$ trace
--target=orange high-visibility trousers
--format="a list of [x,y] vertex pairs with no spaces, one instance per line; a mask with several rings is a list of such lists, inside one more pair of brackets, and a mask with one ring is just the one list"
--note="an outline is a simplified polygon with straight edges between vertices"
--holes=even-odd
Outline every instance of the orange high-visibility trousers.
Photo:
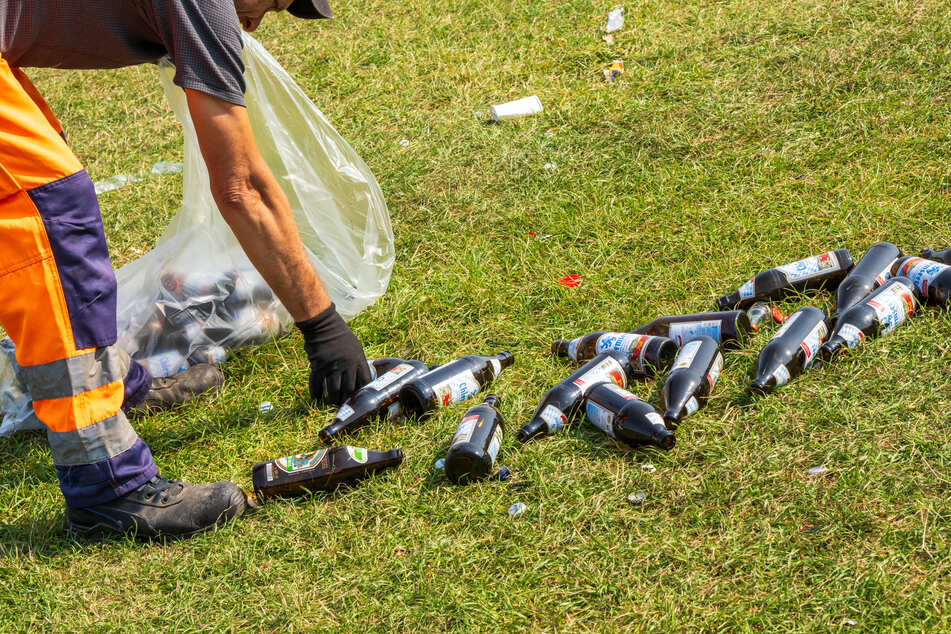
[[149,449],[132,428],[121,409],[127,388],[116,343],[116,280],[109,258],[93,183],[61,135],[60,124],[22,71],[12,68],[0,56],[0,323],[15,344],[19,375],[31,393],[36,416],[45,426],[62,492],[69,506],[78,507],[105,503],[136,488],[158,474]]

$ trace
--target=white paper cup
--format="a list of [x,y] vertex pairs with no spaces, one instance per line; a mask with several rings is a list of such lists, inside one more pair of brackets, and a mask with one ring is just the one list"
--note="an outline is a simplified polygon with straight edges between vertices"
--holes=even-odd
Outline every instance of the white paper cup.
[[505,120],[513,119],[542,112],[543,110],[542,104],[537,96],[533,96],[524,98],[503,104],[495,105],[491,106],[490,113],[494,121],[498,122]]

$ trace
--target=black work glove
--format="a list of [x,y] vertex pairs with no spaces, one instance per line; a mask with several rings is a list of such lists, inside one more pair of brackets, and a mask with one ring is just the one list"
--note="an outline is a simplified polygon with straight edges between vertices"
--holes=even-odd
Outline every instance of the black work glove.
[[309,383],[310,394],[313,399],[330,404],[340,405],[358,389],[370,381],[369,367],[361,344],[347,324],[332,305],[313,318],[296,324],[303,334],[305,347],[311,367]]

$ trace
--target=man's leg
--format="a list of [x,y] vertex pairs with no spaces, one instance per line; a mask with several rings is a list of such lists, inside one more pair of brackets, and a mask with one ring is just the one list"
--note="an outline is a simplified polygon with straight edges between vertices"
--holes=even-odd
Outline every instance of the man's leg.
[[[45,114],[4,61],[0,57],[0,323],[14,342],[22,379],[33,396],[35,414],[46,427],[61,489],[70,509],[67,520],[81,520],[97,533],[132,528],[144,534],[186,534],[209,528],[242,512],[244,498],[233,484],[193,486],[161,480],[147,445],[134,432],[120,408],[125,396],[124,374],[116,346],[116,282],[109,258],[92,182]],[[169,522],[169,516],[184,512],[192,515]],[[143,500],[157,499],[143,510]]]

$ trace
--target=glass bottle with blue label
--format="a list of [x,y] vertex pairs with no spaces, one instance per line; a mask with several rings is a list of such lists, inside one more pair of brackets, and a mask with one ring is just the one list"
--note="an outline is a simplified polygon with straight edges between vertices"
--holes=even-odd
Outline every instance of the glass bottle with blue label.
[[840,284],[837,291],[836,313],[832,317],[833,322],[840,314],[866,297],[876,288],[886,282],[891,276],[891,269],[897,258],[901,257],[902,253],[898,247],[888,242],[879,242],[871,247],[862,258]]
[[655,376],[669,368],[677,351],[677,344],[670,338],[639,334],[601,331],[588,334],[570,341],[566,340],[557,340],[552,343],[552,351],[557,357],[583,363],[605,352],[616,352],[629,356],[632,361],[632,371],[641,376]]
[[406,383],[400,391],[399,399],[405,415],[412,418],[421,418],[442,407],[469,399],[498,377],[502,370],[514,363],[514,355],[507,351],[494,356],[466,355],[433,370]]
[[375,420],[394,420],[401,411],[401,407],[396,407],[401,389],[409,382],[428,373],[428,366],[417,360],[404,360],[396,358],[375,359],[371,364],[373,380],[353,394],[340,408],[332,422],[319,432],[320,439],[325,443],[329,443],[340,434],[353,432]]
[[947,305],[951,296],[951,265],[944,264],[933,260],[916,257],[905,257],[896,262],[893,269],[895,275],[908,277],[913,284],[917,299],[922,302],[942,306]]
[[664,420],[653,406],[624,389],[613,383],[603,383],[593,387],[585,398],[584,405],[584,413],[590,424],[618,442],[631,447],[650,445],[669,451],[675,445],[675,435],[665,427]]
[[702,335],[709,336],[721,344],[724,349],[742,348],[753,330],[749,317],[744,310],[724,311],[659,317],[635,329],[634,333],[671,338],[679,346],[689,340]]
[[787,383],[807,370],[815,361],[820,348],[828,333],[828,327],[825,313],[820,309],[810,306],[805,306],[792,313],[759,355],[757,374],[750,387],[752,391],[762,393],[769,392]]
[[662,390],[665,408],[664,419],[669,428],[673,429],[684,418],[696,412],[706,404],[723,367],[723,357],[720,351],[720,345],[713,339],[707,336],[701,336],[685,343],[681,348]]
[[927,259],[951,265],[951,248],[941,251],[939,251],[934,249],[926,248],[921,250],[920,256]]
[[500,398],[494,394],[488,394],[482,403],[469,409],[462,418],[453,437],[444,465],[446,474],[450,481],[457,484],[463,484],[488,477],[491,473],[498,456],[501,447],[503,431],[503,419],[499,412]]
[[594,386],[603,383],[612,383],[621,387],[626,387],[631,370],[628,356],[613,352],[605,352],[588,362],[546,393],[529,422],[524,425],[517,431],[517,438],[524,443],[534,437],[557,433],[576,418],[582,407],[584,398]]
[[735,293],[717,298],[717,306],[722,310],[737,308],[744,309],[759,301],[766,301],[779,298],[788,293],[818,288],[823,286],[834,287],[846,276],[853,266],[853,261],[847,249],[841,248],[761,272],[744,284]]
[[915,307],[915,292],[912,281],[908,277],[897,276],[890,279],[866,298],[840,315],[832,332],[825,344],[821,348],[821,355],[824,360],[833,360],[844,351],[861,345],[867,337],[883,336],[904,323],[913,312]]
[[255,464],[252,469],[253,489],[261,500],[276,497],[292,497],[320,491],[332,491],[341,486],[351,484],[374,473],[400,465],[403,459],[403,453],[399,448],[383,452],[348,446],[336,446],[309,453],[290,456]]

